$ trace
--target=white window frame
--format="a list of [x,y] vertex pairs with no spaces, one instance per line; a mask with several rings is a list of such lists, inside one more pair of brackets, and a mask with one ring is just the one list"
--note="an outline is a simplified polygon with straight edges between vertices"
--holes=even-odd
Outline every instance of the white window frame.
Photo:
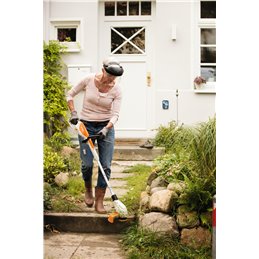
[[[128,2],[131,2],[135,0],[100,0],[98,1],[103,2],[103,6],[102,15],[104,17],[104,21],[118,21],[116,20],[123,21],[151,21],[154,14],[154,5],[156,0],[147,0],[151,2],[151,15],[140,15],[142,14],[136,15],[130,15],[128,14],[129,10],[129,6]],[[104,15],[105,9],[105,2],[109,2],[110,1],[115,2],[115,15],[113,16],[106,16]],[[117,13],[117,2],[121,2],[119,1],[123,1],[127,2],[127,15],[123,16],[118,16]],[[146,1],[144,0],[136,0],[134,1],[141,2]],[[139,8],[140,13],[141,12],[141,8]]]
[[60,28],[76,28],[76,42],[61,42],[59,43],[67,47],[65,50],[67,52],[80,52],[82,48],[83,44],[83,33],[82,35],[83,27],[83,20],[80,18],[74,18],[70,19],[64,18],[56,18],[54,19],[50,19],[51,28],[50,35],[50,40],[57,40],[58,30]]
[[[195,93],[216,93],[216,82],[206,82],[201,89],[196,89],[195,90],[193,81],[196,76],[200,76],[201,65],[206,65],[206,63],[202,63],[200,62],[201,50],[201,37],[201,29],[211,28],[215,28],[216,30],[216,19],[208,19],[200,18],[201,16],[201,9],[200,11],[201,0],[197,0],[199,1],[194,2],[193,14],[194,26],[194,34],[193,36],[195,44],[194,45],[194,52],[193,56],[194,62],[193,61],[194,67],[192,75],[192,85]],[[216,1],[214,0],[205,0],[208,1]],[[215,62],[215,64],[217,70],[217,66]],[[216,55],[217,53],[217,48],[216,50]]]

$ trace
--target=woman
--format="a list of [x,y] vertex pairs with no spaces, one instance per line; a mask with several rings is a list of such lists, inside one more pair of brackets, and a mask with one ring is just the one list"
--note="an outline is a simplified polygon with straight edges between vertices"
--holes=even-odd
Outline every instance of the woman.
[[[84,90],[83,106],[80,115],[80,121],[82,121],[86,127],[90,135],[101,134],[103,138],[97,139],[98,150],[100,161],[108,179],[110,179],[111,171],[111,165],[114,148],[114,125],[118,119],[120,110],[122,95],[120,88],[116,80],[117,77],[122,75],[124,71],[119,62],[113,58],[109,58],[103,61],[103,65],[102,72],[98,74],[90,74],[70,90],[67,95],[68,106],[71,112],[70,122],[75,125],[79,119],[76,111],[74,107],[73,97],[78,94],[81,90]],[[104,208],[103,203],[107,185],[99,168],[98,171],[98,175],[97,184],[95,188],[95,200],[93,196],[92,188],[93,156],[87,144],[82,142],[82,136],[78,135],[80,147],[81,169],[83,178],[85,185],[85,202],[88,207],[92,207],[95,201],[95,209],[98,213],[107,213]]]

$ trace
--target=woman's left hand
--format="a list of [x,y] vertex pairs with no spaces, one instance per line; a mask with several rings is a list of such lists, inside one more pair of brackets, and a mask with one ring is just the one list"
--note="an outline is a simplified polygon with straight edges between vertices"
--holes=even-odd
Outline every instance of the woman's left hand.
[[96,134],[100,134],[101,139],[104,139],[106,136],[109,130],[107,127],[105,127]]

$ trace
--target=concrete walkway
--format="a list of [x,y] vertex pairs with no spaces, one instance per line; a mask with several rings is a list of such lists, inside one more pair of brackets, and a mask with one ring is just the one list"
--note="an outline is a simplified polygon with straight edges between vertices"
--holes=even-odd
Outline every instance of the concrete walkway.
[[[60,213],[58,217],[55,213],[49,216],[53,218],[51,222],[55,222],[59,227],[51,229],[51,231],[44,233],[44,259],[99,259],[124,259],[126,258],[123,251],[120,246],[120,241],[121,237],[120,231],[123,226],[123,222],[119,222],[112,224],[107,221],[107,215],[96,214],[93,208],[87,208],[84,204],[80,204],[81,209],[81,213],[77,213],[66,215]],[[152,165],[152,161],[114,161],[112,165],[112,175],[110,182],[119,199],[127,193],[127,187],[124,179],[131,174],[123,172],[124,170],[136,164],[141,164]],[[114,211],[109,192],[107,189],[105,197],[104,206],[108,212]],[[97,171],[95,167],[95,176]]]
[[44,238],[44,259],[108,259],[124,259],[126,258],[123,251],[120,246],[121,235],[117,234],[113,234],[79,233],[45,233]]

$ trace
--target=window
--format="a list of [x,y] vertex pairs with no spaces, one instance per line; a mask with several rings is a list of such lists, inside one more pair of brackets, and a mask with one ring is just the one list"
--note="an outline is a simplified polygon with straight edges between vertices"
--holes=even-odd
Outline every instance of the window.
[[111,30],[111,54],[145,54],[145,27],[112,27]]
[[200,75],[205,78],[207,82],[203,90],[215,90],[216,82],[216,1],[200,1],[199,12],[199,20],[198,24],[199,28],[199,71]]
[[107,1],[106,3],[105,1],[104,15],[107,16],[150,16],[151,14],[151,1]]
[[76,42],[76,28],[57,28],[57,40],[61,42],[67,41],[70,42]]
[[56,20],[54,19],[50,21],[51,23],[51,29],[50,40],[57,40],[67,47],[66,51],[69,52],[79,52],[80,50],[80,45],[82,45],[81,30],[82,29],[81,20],[65,20],[67,19],[61,20]]

